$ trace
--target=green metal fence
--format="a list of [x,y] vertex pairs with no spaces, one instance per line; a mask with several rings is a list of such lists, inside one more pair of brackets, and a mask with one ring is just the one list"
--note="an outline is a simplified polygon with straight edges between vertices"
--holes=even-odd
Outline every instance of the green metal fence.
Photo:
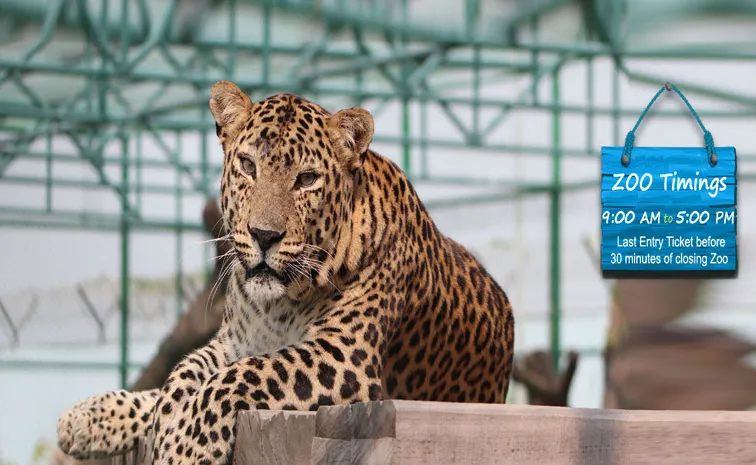
[[[130,238],[135,232],[148,230],[177,235],[202,228],[184,219],[181,199],[214,195],[221,166],[212,156],[212,124],[207,106],[208,88],[218,79],[233,79],[255,98],[277,91],[295,92],[334,106],[361,104],[378,116],[389,104],[401,107],[398,136],[377,135],[375,141],[400,147],[403,167],[416,182],[456,185],[479,185],[478,177],[436,177],[426,168],[433,151],[451,147],[489,153],[520,153],[552,160],[550,182],[494,182],[487,194],[429,201],[431,209],[502,201],[528,195],[548,196],[550,204],[549,285],[551,351],[560,354],[560,204],[564,191],[595,188],[596,178],[563,182],[562,163],[572,157],[596,158],[594,119],[612,118],[614,142],[620,142],[623,117],[637,117],[641,109],[621,106],[619,77],[659,86],[670,77],[634,72],[632,60],[756,60],[756,49],[750,44],[644,47],[633,45],[630,32],[653,26],[648,18],[704,17],[715,14],[741,18],[756,13],[756,2],[712,2],[595,0],[533,0],[529,2],[469,0],[441,3],[394,0],[161,0],[0,0],[0,61],[0,185],[34,187],[42,194],[38,205],[19,207],[10,199],[0,199],[0,225],[33,228],[103,230],[121,235],[122,343],[120,369],[124,386],[128,370]],[[490,141],[511,113],[523,110],[541,112],[551,118],[549,142],[543,146],[514,146]],[[681,79],[674,82],[690,95],[701,95],[739,104],[737,110],[700,112],[703,118],[755,118],[756,98],[720,88],[694,84]],[[55,191],[62,188],[100,192],[117,200],[119,209],[104,213],[56,206]],[[560,97],[560,72],[577,62],[587,68],[587,105],[566,104]],[[612,105],[595,105],[593,63],[606,59],[613,61]],[[584,149],[565,148],[562,143],[563,116],[579,115],[587,120]],[[518,99],[489,98],[484,89],[512,76],[530,81]],[[174,200],[176,212],[173,219],[149,215],[143,204],[146,195],[164,195]],[[428,135],[427,113],[442,113],[458,132],[445,138]],[[63,165],[89,166],[96,175],[91,181],[67,177],[54,168]],[[9,168],[21,160],[36,160],[43,168],[34,175],[14,174]],[[198,159],[185,159],[181,143],[189,133],[197,138],[201,150]],[[166,169],[173,182],[145,180],[146,169]],[[680,117],[684,111],[659,111],[657,117]],[[431,15],[448,7],[442,21]],[[739,159],[747,163],[754,156],[739,153]],[[145,140],[157,149],[145,154]]]

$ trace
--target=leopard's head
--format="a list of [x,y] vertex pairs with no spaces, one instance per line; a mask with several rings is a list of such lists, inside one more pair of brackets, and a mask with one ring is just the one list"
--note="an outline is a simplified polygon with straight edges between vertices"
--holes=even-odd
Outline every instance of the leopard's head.
[[244,272],[244,289],[248,296],[259,301],[270,301],[287,295],[294,300],[303,299],[312,292],[333,286],[333,275],[350,262],[348,246],[353,239],[353,215],[355,190],[373,133],[373,118],[365,109],[351,108],[331,114],[316,104],[292,94],[279,94],[254,103],[238,86],[228,81],[220,81],[211,88],[210,108],[216,122],[216,131],[224,152],[223,174],[221,184],[221,205],[225,224],[236,253],[235,265]]

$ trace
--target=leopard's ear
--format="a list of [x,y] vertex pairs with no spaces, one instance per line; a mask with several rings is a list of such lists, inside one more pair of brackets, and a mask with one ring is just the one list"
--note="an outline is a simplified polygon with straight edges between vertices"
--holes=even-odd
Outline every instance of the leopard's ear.
[[354,168],[358,167],[362,159],[361,155],[365,153],[373,139],[374,131],[374,121],[372,115],[366,110],[359,108],[350,108],[339,111],[328,120],[328,125],[331,130],[331,136],[334,140],[340,161],[350,168]]
[[252,103],[249,97],[233,82],[222,80],[213,85],[210,91],[211,97],[209,103],[210,109],[214,117],[216,124],[216,132],[221,144],[236,137],[249,116]]

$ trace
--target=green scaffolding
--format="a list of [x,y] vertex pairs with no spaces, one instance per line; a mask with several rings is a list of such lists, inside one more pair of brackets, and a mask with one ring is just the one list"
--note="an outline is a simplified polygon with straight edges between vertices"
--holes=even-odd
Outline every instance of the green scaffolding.
[[[468,177],[438,177],[428,173],[427,160],[434,149],[461,148],[490,153],[521,153],[552,160],[551,182],[496,182],[487,194],[432,201],[430,207],[439,208],[541,195],[550,200],[550,342],[555,361],[560,352],[560,201],[565,191],[595,188],[596,179],[562,182],[562,162],[569,157],[596,158],[592,121],[599,117],[612,117],[614,142],[621,141],[622,117],[637,117],[641,109],[621,107],[619,77],[660,87],[668,78],[633,72],[632,59],[756,60],[753,44],[637,47],[629,39],[629,32],[682,16],[698,18],[713,14],[740,17],[756,14],[756,2],[714,0],[710,2],[598,0],[532,0],[528,2],[469,0],[442,3],[454,11],[438,22],[424,12],[434,4],[426,1],[424,9],[404,0],[41,0],[0,0],[0,177],[0,184],[33,187],[43,194],[39,206],[18,207],[8,199],[0,200],[0,226],[116,231],[121,237],[121,382],[125,387],[129,366],[129,236],[136,231],[152,230],[175,234],[202,230],[201,225],[183,220],[181,199],[190,196],[208,197],[216,193],[220,162],[208,156],[213,127],[207,107],[208,89],[218,79],[233,79],[255,98],[281,90],[315,99],[368,107],[376,115],[391,103],[401,106],[400,135],[374,139],[400,147],[403,167],[415,182],[477,186],[482,180]],[[538,111],[551,116],[551,143],[544,147],[519,146],[490,142],[490,135],[503,125],[510,113],[521,110]],[[58,187],[108,193],[118,200],[119,211],[101,213],[56,207],[54,192]],[[703,118],[753,118],[756,114],[756,98],[682,81],[674,82],[689,95],[697,94],[739,104],[737,111],[700,111]],[[577,61],[587,66],[587,105],[567,105],[560,100],[560,72]],[[608,59],[613,61],[612,106],[594,105],[593,62]],[[584,149],[572,149],[561,146],[562,116],[580,114],[588,120]],[[528,89],[517,99],[489,98],[482,89],[510,75],[529,79]],[[145,214],[142,198],[148,193],[172,196],[177,213],[173,220]],[[444,139],[428,136],[427,111],[441,112],[457,129],[458,135]],[[66,177],[53,168],[59,164],[87,165],[97,176],[90,182]],[[185,134],[196,134],[202,151],[198,160],[183,159],[181,143]],[[11,174],[8,168],[23,159],[44,162],[44,171],[33,175]],[[177,181],[170,186],[143,179],[144,169],[170,169]],[[144,154],[143,140],[148,139],[158,147],[158,154]],[[680,117],[684,111],[658,111],[658,117]],[[53,150],[53,140],[63,140],[70,150]],[[538,91],[542,83],[549,84],[550,96]],[[420,118],[412,119],[412,108],[419,108]],[[36,31],[31,39],[21,40],[29,30]],[[750,154],[739,154],[739,160],[753,159]],[[458,115],[472,115],[469,123]]]

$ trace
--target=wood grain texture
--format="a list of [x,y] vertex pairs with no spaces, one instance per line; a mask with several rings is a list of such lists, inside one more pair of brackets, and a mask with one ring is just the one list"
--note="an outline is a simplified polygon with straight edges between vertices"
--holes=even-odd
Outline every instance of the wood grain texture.
[[250,464],[261,465],[306,464],[310,463],[312,441],[315,430],[315,412],[278,411],[260,410],[251,410],[239,413],[237,420],[238,446],[234,455],[234,465],[245,465]]
[[[735,465],[756,463],[756,412],[631,411],[532,406],[396,401],[385,401],[334,407],[323,407],[316,413],[243,411],[239,417],[239,433],[234,464],[319,465],[333,464],[388,465],[505,464],[520,465]],[[141,463],[126,460],[125,465],[149,465],[146,461]]]
[[334,463],[376,465],[392,463],[392,459],[396,433],[396,412],[393,401],[360,403],[343,406],[334,406],[322,407],[317,411],[316,420],[315,439],[313,440],[312,465],[325,465]]
[[748,437],[756,433],[756,414],[749,412],[659,412],[599,410],[556,407],[463,405],[457,404],[406,403],[397,401],[395,405],[397,418],[397,446],[393,463],[429,464],[457,463],[538,465],[543,464],[607,465],[644,464],[731,464],[756,463],[756,447],[747,447]]

